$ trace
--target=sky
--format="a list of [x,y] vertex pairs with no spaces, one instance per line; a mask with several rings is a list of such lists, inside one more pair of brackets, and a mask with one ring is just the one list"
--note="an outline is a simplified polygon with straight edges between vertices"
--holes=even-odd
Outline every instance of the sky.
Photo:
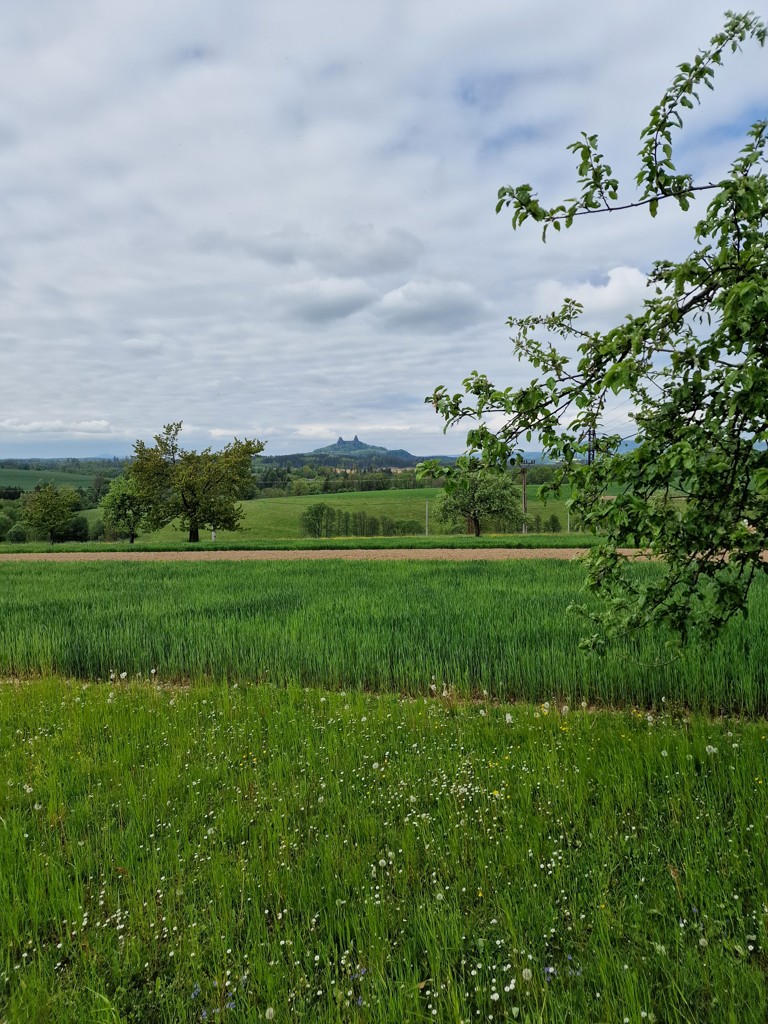
[[[506,318],[554,309],[566,295],[585,302],[585,327],[608,328],[641,305],[652,260],[681,257],[690,249],[695,215],[662,209],[655,221],[641,211],[587,218],[543,244],[535,225],[512,231],[509,214],[494,212],[498,187],[529,182],[547,204],[576,195],[574,160],[565,147],[584,131],[599,133],[602,151],[627,186],[622,197],[631,202],[640,131],[680,62],[690,59],[723,24],[723,5],[707,0],[692,5],[666,0],[626,3],[486,0],[449,4],[435,0],[286,0],[270,3],[247,0],[28,0],[1,5],[0,32],[0,457],[125,454],[173,421],[184,421],[184,447],[220,447],[237,435],[266,441],[266,455],[306,451],[345,437],[425,455],[461,452],[465,430],[449,430],[424,400],[440,384],[454,391],[472,370],[484,371],[499,387],[522,385],[533,373],[514,358]],[[727,169],[750,122],[767,114],[768,54],[753,44],[729,60],[686,124],[677,168],[711,181]],[[625,431],[627,409],[616,408],[610,428]]]

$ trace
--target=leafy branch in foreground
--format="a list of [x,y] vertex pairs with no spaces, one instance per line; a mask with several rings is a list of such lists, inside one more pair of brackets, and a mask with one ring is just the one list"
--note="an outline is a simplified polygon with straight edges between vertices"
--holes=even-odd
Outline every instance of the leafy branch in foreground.
[[[573,486],[572,507],[604,540],[587,558],[587,586],[608,599],[601,612],[591,615],[595,631],[583,644],[601,650],[607,639],[641,627],[665,624],[682,640],[712,638],[736,612],[746,612],[747,593],[756,574],[766,569],[761,553],[768,545],[768,244],[767,120],[753,123],[724,180],[697,186],[691,173],[678,173],[673,161],[673,132],[683,127],[681,111],[694,105],[701,84],[711,88],[714,69],[748,38],[765,44],[767,27],[755,15],[728,13],[724,28],[690,64],[683,64],[641,133],[639,200],[623,206],[645,205],[654,217],[660,200],[672,199],[685,211],[697,191],[713,191],[704,215],[694,226],[692,251],[682,262],[659,260],[648,275],[649,296],[640,312],[605,333],[580,328],[581,305],[567,298],[560,309],[545,316],[510,317],[515,353],[540,372],[525,388],[499,388],[477,370],[464,380],[464,393],[451,394],[441,385],[428,399],[449,426],[463,420],[475,421],[466,438],[469,453],[479,453],[487,465],[505,466],[535,435],[547,456],[561,465],[552,491],[567,479]],[[498,209],[512,207],[514,229],[530,218],[546,227],[570,227],[577,216],[618,209],[619,183],[599,152],[597,137],[584,135],[569,148],[579,156],[580,198],[547,209],[539,204],[529,184],[500,190]],[[618,396],[633,408],[636,447],[625,453],[619,436],[597,437],[595,460],[585,463],[589,437],[595,437],[608,401]],[[663,577],[650,582],[630,572],[619,547],[639,547],[664,561]],[[557,344],[577,342],[578,359],[567,358]],[[488,427],[488,416],[503,417],[501,429]]]

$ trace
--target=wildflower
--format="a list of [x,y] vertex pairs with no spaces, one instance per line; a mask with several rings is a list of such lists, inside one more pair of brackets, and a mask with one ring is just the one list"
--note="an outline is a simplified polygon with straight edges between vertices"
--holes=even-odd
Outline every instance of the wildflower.
[[275,1015],[274,1007],[268,1007],[265,1012],[265,1018],[268,1020],[273,1020]]
[[718,748],[711,745],[707,745],[705,749],[708,755],[713,755],[718,753]]
[[532,970],[527,967],[522,970],[522,976],[524,981],[529,982],[532,980]]
[[513,720],[513,717],[511,713],[507,712],[505,716],[505,722],[507,725],[511,725]]

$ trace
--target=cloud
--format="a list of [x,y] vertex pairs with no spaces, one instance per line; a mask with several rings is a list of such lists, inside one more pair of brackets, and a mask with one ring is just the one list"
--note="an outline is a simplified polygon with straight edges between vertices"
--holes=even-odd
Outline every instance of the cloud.
[[375,297],[375,292],[364,281],[353,279],[329,278],[331,279],[312,279],[285,285],[279,288],[276,293],[278,301],[286,310],[289,316],[305,323],[325,323],[345,318],[369,305]]
[[386,293],[372,312],[385,329],[393,331],[422,331],[430,333],[453,332],[484,319],[487,314],[483,304],[472,288],[461,282],[424,282],[414,281]]
[[162,349],[162,343],[159,339],[149,338],[148,337],[142,338],[136,337],[127,339],[123,342],[123,346],[128,352],[138,355],[153,355],[159,353]]
[[[321,442],[349,432],[379,444],[413,429],[433,451],[461,449],[422,400],[440,383],[455,385],[474,367],[504,386],[522,384],[531,371],[512,359],[505,317],[546,310],[567,293],[581,300],[597,325],[609,325],[642,301],[641,278],[655,259],[685,256],[696,218],[665,207],[654,221],[641,211],[584,219],[543,246],[534,225],[515,232],[494,209],[499,186],[530,181],[543,202],[557,203],[577,189],[573,157],[564,148],[583,130],[600,134],[601,150],[632,192],[639,131],[675,71],[723,24],[720,2],[698,0],[695,26],[686,7],[650,0],[645,5],[558,5],[487,0],[447,7],[434,0],[412,3],[287,0],[279,5],[230,0],[223,11],[205,0],[96,4],[83,0],[36,0],[35,4],[5,4],[1,42],[0,124],[2,236],[0,240],[0,378],[4,385],[0,447],[39,453],[98,436],[77,424],[109,423],[99,454],[123,438],[150,436],[170,420],[184,419],[197,446],[225,436],[228,424],[294,451],[305,425],[322,427]],[[717,181],[741,143],[731,130],[764,108],[764,52],[747,45],[718,71],[714,89],[687,118],[678,168]]]
[[112,433],[111,424],[106,420],[92,420],[70,421],[55,420],[47,421],[42,420],[22,422],[12,419],[0,420],[0,429],[12,434],[39,434],[108,435]]
[[558,309],[566,297],[574,300],[583,306],[585,320],[614,324],[630,313],[637,312],[648,295],[646,275],[634,267],[615,267],[608,271],[603,283],[579,282],[568,284],[551,280],[542,281],[535,289],[535,304],[541,312]]

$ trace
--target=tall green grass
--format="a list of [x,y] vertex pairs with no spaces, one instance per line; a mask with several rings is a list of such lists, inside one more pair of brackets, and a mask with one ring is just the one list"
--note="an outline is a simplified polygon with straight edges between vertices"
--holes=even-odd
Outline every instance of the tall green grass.
[[134,685],[92,686],[45,681],[0,689],[0,1015],[6,1024],[251,1024],[265,1020],[327,1024],[522,1022],[526,1024],[722,1024],[763,1024],[768,1015],[765,978],[768,818],[765,724],[535,706],[461,705],[447,699],[411,700],[275,687],[165,689]]
[[[578,565],[552,561],[469,563],[420,562],[356,563],[333,560],[323,562],[259,563],[8,563],[0,565],[0,673],[22,675],[56,673],[87,679],[108,679],[111,674],[148,678],[290,683],[424,694],[432,685],[466,694],[485,691],[494,698],[540,700],[559,695],[569,700],[621,704],[659,705],[665,700],[709,711],[768,712],[768,586],[756,587],[747,620],[734,622],[713,648],[694,647],[671,661],[663,635],[641,636],[601,658],[580,653],[576,646],[585,624],[566,610],[580,594],[583,571]],[[656,573],[653,565],[637,565],[637,573]]]

